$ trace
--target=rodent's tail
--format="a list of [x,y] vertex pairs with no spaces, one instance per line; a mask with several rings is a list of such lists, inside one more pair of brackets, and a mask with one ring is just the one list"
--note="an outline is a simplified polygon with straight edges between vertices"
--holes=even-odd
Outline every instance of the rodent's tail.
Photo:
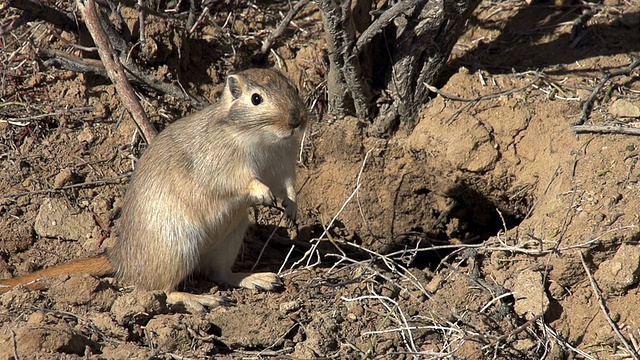
[[38,280],[44,277],[51,277],[66,274],[73,274],[84,273],[96,276],[105,276],[115,273],[114,269],[106,254],[84,259],[75,260],[28,274],[8,279],[0,280],[0,294],[5,293],[15,286],[20,285],[24,285],[29,288],[35,290],[45,290],[46,286]]

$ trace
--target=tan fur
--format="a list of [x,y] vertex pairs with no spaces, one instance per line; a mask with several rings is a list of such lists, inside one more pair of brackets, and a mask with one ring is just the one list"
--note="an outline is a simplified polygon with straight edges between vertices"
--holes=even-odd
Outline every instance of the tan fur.
[[[307,120],[306,109],[295,88],[281,73],[272,69],[252,69],[230,76],[222,96],[217,103],[172,124],[155,138],[138,163],[123,202],[120,234],[115,245],[107,254],[118,279],[125,283],[152,290],[165,290],[170,302],[182,302],[199,310],[199,305],[214,306],[220,298],[176,292],[176,286],[193,273],[200,273],[212,280],[233,286],[271,290],[282,284],[273,273],[232,273],[231,268],[239,251],[248,225],[247,209],[254,204],[271,204],[276,197],[282,199],[289,219],[295,221],[295,163],[300,133]],[[251,103],[255,93],[264,101],[258,105]],[[41,276],[53,275],[52,268],[40,272]],[[73,267],[67,271],[79,272]],[[91,274],[102,275],[89,270]]]

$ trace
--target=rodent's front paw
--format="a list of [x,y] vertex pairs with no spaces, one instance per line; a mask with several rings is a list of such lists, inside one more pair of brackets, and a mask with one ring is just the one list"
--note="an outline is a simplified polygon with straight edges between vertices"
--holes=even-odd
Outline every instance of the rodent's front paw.
[[276,203],[276,199],[271,191],[268,186],[261,182],[257,180],[253,180],[250,184],[249,189],[249,195],[251,196],[252,200],[255,205],[263,205],[274,206]]
[[285,212],[287,223],[288,228],[292,228],[296,226],[297,212],[297,204],[293,201],[292,201],[287,198],[283,200],[283,207],[285,208]]

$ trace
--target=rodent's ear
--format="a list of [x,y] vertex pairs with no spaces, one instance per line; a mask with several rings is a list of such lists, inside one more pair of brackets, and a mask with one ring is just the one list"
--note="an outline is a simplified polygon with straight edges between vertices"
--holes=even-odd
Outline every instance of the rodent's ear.
[[227,79],[227,86],[234,99],[238,99],[242,94],[242,92],[239,78],[235,75],[229,75]]

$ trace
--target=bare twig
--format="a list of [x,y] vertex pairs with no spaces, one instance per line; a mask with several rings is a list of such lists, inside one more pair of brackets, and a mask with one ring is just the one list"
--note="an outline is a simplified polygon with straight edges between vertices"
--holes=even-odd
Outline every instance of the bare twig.
[[[183,89],[170,83],[166,83],[148,74],[132,60],[130,55],[132,48],[128,42],[123,39],[123,36],[130,37],[129,33],[120,34],[107,19],[100,18],[103,30],[107,33],[107,37],[111,40],[111,45],[115,49],[121,63],[125,69],[127,77],[130,81],[140,86],[147,87],[159,92],[189,101],[195,108],[201,108],[208,104],[206,101],[192,97]],[[80,59],[71,55],[59,51],[44,49],[39,49],[38,56],[44,56],[51,59],[45,61],[44,65],[57,65],[70,70],[94,73],[104,77],[109,77],[102,61]],[[123,19],[116,9],[112,9],[119,22],[123,32],[129,31]],[[145,11],[153,11],[148,8],[143,7]],[[80,48],[77,44],[72,46]]]
[[587,24],[589,20],[593,17],[594,13],[589,7],[584,8],[582,13],[573,23],[569,39],[570,43],[569,48],[576,48],[586,44],[589,40],[593,38],[593,28],[587,28]]
[[310,0],[300,0],[293,6],[287,14],[278,25],[267,37],[264,41],[262,46],[260,50],[256,53],[255,57],[262,61],[269,51],[269,50],[277,38],[279,38],[286,30],[288,25],[298,12],[310,2]]
[[20,126],[25,126],[29,125],[31,121],[40,119],[59,115],[59,113],[55,112],[54,113],[50,113],[30,116],[21,118],[12,118],[0,119],[0,122]]
[[144,53],[145,51],[146,53],[146,35],[145,26],[146,10],[144,6],[144,0],[138,0],[137,5],[139,13],[139,39],[140,47]]
[[76,31],[77,27],[76,23],[70,15],[57,9],[51,7],[43,4],[38,1],[28,0],[7,0],[7,6],[22,10],[32,15],[33,17],[41,19],[54,25],[62,28],[66,30]]
[[584,103],[581,118],[577,121],[575,125],[581,125],[585,123],[588,119],[593,107],[593,105],[598,94],[607,83],[614,77],[623,76],[627,76],[631,74],[640,64],[640,58],[633,60],[631,64],[626,67],[606,72],[603,73],[601,80]]
[[469,102],[476,102],[484,100],[492,99],[513,94],[524,90],[538,82],[544,75],[542,72],[535,72],[535,78],[530,82],[520,87],[508,90],[490,94],[485,95],[481,95],[474,98],[466,98],[453,95],[443,92],[435,87],[425,83],[425,87],[430,91],[435,93],[447,99],[456,101]]
[[[330,229],[340,214],[354,197],[358,192],[361,186],[360,179],[361,181],[361,175],[367,163],[368,156],[365,157],[362,163],[361,169],[356,180],[356,186],[351,194],[343,204],[339,211],[337,212],[326,226],[323,225],[324,230],[322,234],[316,239],[312,239],[313,246],[305,253],[303,257],[294,263],[291,267],[291,269],[302,263],[306,258],[307,260],[306,266],[309,267],[313,255],[317,250],[320,241],[324,238],[330,236],[328,229]],[[370,150],[367,154],[368,154],[372,151]]]
[[124,342],[107,336],[106,334],[97,327],[91,319],[83,317],[77,314],[70,312],[52,309],[41,307],[30,306],[31,310],[35,310],[50,313],[57,317],[62,318],[70,318],[84,325],[91,331],[97,334],[100,338],[105,340],[113,344],[121,344]]
[[520,87],[504,91],[478,96],[474,98],[466,98],[446,93],[435,87],[426,83],[423,83],[426,89],[439,95],[446,99],[457,101],[466,102],[466,104],[457,110],[455,112],[444,124],[450,124],[454,122],[460,114],[465,112],[465,111],[473,106],[479,101],[497,98],[525,90],[529,87],[534,86],[540,79],[544,77],[544,73],[536,71],[534,80]]
[[312,245],[305,241],[298,240],[292,239],[274,234],[271,240],[271,242],[277,245],[284,246],[289,246],[294,245],[299,248],[302,249],[306,250],[310,249]]
[[189,30],[189,33],[190,35],[194,33],[195,31],[206,18],[210,12],[209,7],[205,7],[195,23]]
[[[266,240],[263,246],[262,247],[260,252],[250,271],[252,274],[259,263],[266,248],[269,244],[271,240],[274,236],[277,230],[278,230],[278,226],[275,226],[273,230],[270,235]],[[284,212],[277,223],[281,224],[285,216]]]
[[[63,51],[40,48],[37,55],[49,59],[43,62],[45,66],[56,66],[77,72],[90,73],[96,74],[105,77],[109,77],[103,63],[101,61],[93,59],[84,59],[69,54]],[[206,105],[206,102],[194,98],[178,87],[172,84],[163,82],[158,80],[152,76],[147,75],[140,69],[132,63],[127,64],[126,72],[127,79],[136,85],[149,88],[155,91],[188,101],[192,105],[197,108],[201,108]]]
[[100,57],[104,64],[109,77],[114,84],[119,95],[148,143],[156,136],[157,132],[147,117],[134,92],[127,78],[125,71],[116,54],[100,23],[100,19],[96,7],[94,0],[77,0],[77,4],[85,19],[85,23],[97,46]]
[[288,353],[293,352],[293,348],[291,347],[279,350],[271,350],[275,347],[280,345],[287,335],[288,335],[297,327],[302,326],[298,323],[294,323],[293,325],[289,327],[286,331],[269,346],[256,354],[259,356],[270,356],[270,354],[277,355],[284,353]]
[[19,360],[20,358],[18,355],[18,351],[16,338],[16,334],[14,330],[11,327],[7,326],[9,331],[11,332],[12,338],[13,353],[14,357],[15,360]]
[[76,72],[91,73],[103,76],[108,77],[107,73],[102,62],[98,60],[78,57],[74,56],[63,51],[43,48],[39,48],[37,51],[38,56],[45,58],[44,65],[47,66],[59,66],[65,69],[71,70]]
[[618,134],[629,135],[640,136],[640,128],[629,127],[621,126],[613,126],[591,125],[575,125],[571,127],[576,134],[585,133],[612,134]]
[[27,195],[33,195],[49,193],[58,192],[65,190],[76,188],[88,187],[102,185],[116,182],[131,175],[133,173],[129,172],[114,177],[106,178],[94,181],[68,185],[56,188],[47,189],[31,191],[27,191],[18,193],[12,193],[8,194],[0,195],[0,199],[10,198],[14,198]]
[[193,27],[197,21],[196,19],[196,15],[195,15],[198,10],[198,5],[195,0],[191,0],[189,1],[190,5],[189,13],[186,25],[187,30],[188,29],[193,28]]
[[406,1],[400,1],[384,12],[359,36],[354,49],[357,54],[366,45],[372,41],[375,36],[383,31],[397,16],[418,5],[422,1],[418,0],[412,0]]
[[[242,354],[247,355],[252,355],[248,358],[262,358],[267,357],[284,358],[288,358],[288,356],[282,356],[285,354],[293,353],[294,349],[293,347],[283,347],[282,349],[276,350],[272,350],[268,349],[257,351],[253,351],[238,349],[234,350],[234,353]],[[298,326],[298,324],[295,325]]]
[[585,257],[581,251],[580,254],[580,259],[584,269],[587,275],[592,288],[594,294],[598,301],[600,307],[608,323],[612,329],[617,335],[619,339],[625,347],[633,359],[640,360],[640,356],[631,346],[621,332],[618,326],[611,318],[607,307],[605,302],[595,281],[586,263]]
[[514,337],[516,335],[520,333],[528,328],[533,324],[542,318],[544,314],[540,314],[529,320],[515,329],[506,334],[502,335],[497,338],[497,341],[504,341]]
[[[62,114],[69,113],[76,113],[85,111],[88,112],[95,110],[93,106],[86,107],[82,107],[70,109],[63,110],[49,113],[34,115],[24,117],[16,118],[0,118],[0,123],[7,123],[12,125],[21,126],[25,126],[29,125],[32,121],[49,117],[53,117],[58,116]],[[3,104],[0,104],[1,108]]]
[[544,319],[539,319],[538,324],[543,328],[545,332],[549,333],[555,339],[557,344],[582,356],[586,359],[591,360],[596,360],[596,358],[592,356],[588,353],[580,349],[573,346],[570,342],[565,339],[556,331],[544,322]]
[[[36,18],[29,13],[24,11],[19,17],[15,18],[1,26],[0,27],[0,36],[8,33],[28,22],[32,21]],[[0,11],[2,11],[2,8],[0,8]]]

